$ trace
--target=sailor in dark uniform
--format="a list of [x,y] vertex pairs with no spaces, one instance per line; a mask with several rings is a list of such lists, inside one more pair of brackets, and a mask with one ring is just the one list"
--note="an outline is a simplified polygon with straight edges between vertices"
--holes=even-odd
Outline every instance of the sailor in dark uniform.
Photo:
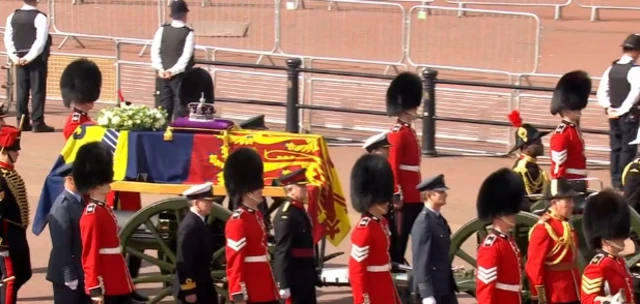
[[458,304],[457,298],[455,294],[458,290],[453,274],[449,253],[451,229],[440,212],[442,207],[446,204],[447,192],[448,188],[445,183],[443,174],[425,180],[416,187],[423,195],[424,206],[423,210],[414,223],[411,233],[413,263],[412,271],[414,278],[414,290],[420,304]]
[[275,239],[276,245],[274,267],[274,273],[280,292],[280,296],[285,299],[287,304],[312,304],[317,303],[316,296],[316,290],[317,274],[315,266],[315,259],[311,220],[305,209],[305,205],[308,201],[306,185],[308,181],[305,175],[307,170],[303,168],[280,177],[279,181],[286,191],[288,200],[276,213],[274,220]]
[[182,194],[190,201],[189,211],[179,225],[177,237],[178,247],[177,251],[176,278],[173,294],[179,303],[200,303],[204,304],[217,303],[217,294],[210,273],[209,265],[211,264],[214,247],[212,242],[213,238],[211,231],[207,226],[205,218],[211,212],[213,203],[213,189],[211,183],[192,186]]
[[[37,0],[24,0],[24,5],[7,17],[4,39],[4,44],[9,58],[15,66],[16,78],[16,98],[17,120],[19,125],[24,114],[24,125],[20,126],[23,131],[46,132],[53,132],[54,128],[47,125],[44,121],[48,59],[50,51],[51,40],[47,15],[37,9]],[[29,94],[31,90],[32,108],[31,117],[28,108]]]
[[82,254],[82,247],[79,222],[84,210],[84,200],[75,187],[72,176],[72,162],[59,169],[55,174],[64,177],[64,189],[54,203],[47,217],[52,246],[46,277],[53,284],[54,304],[92,304],[91,298],[84,292],[84,275],[81,258]]
[[622,175],[624,167],[632,161],[637,151],[637,146],[627,145],[634,137],[638,130],[640,119],[640,112],[637,107],[640,97],[640,67],[636,64],[640,56],[640,34],[631,34],[622,43],[622,55],[620,59],[613,62],[611,66],[604,72],[600,82],[597,94],[598,102],[604,109],[609,119],[610,131],[610,170],[612,185],[615,189],[622,190]]
[[[523,124],[519,111],[513,111],[509,116],[509,120],[516,129],[515,134],[515,144],[509,153],[519,150],[520,154],[512,169],[522,177],[525,186],[526,194],[531,197],[531,202],[539,201],[540,197],[534,197],[542,195],[544,187],[549,183],[549,179],[546,173],[537,163],[537,157],[544,155],[544,147],[540,139],[550,133],[549,131],[541,132],[530,124]],[[527,205],[523,210],[529,210]]]
[[[167,111],[168,119],[172,120],[175,112],[175,117],[180,117],[186,115],[186,110],[181,107],[177,101],[178,92],[181,80],[185,72],[194,66],[194,56],[195,42],[193,30],[186,25],[187,15],[189,11],[186,1],[180,0],[176,0],[171,3],[171,11],[170,16],[172,20],[170,24],[165,24],[158,29],[154,37],[152,44],[151,56],[152,66],[157,72],[159,80],[157,91],[159,91],[160,99],[159,105]],[[178,107],[177,111],[174,111],[176,104]]]

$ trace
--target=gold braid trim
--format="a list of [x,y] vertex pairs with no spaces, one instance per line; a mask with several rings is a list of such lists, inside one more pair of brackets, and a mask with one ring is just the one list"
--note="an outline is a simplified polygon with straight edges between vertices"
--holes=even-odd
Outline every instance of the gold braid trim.
[[539,169],[539,173],[537,178],[533,179],[529,171],[526,166],[528,162],[526,158],[518,160],[517,164],[513,171],[521,175],[524,183],[526,192],[528,195],[537,194],[542,192],[543,188],[548,181],[546,175],[542,169],[538,167]]
[[21,222],[21,226],[26,229],[28,227],[30,218],[30,207],[29,205],[26,187],[24,181],[20,175],[14,170],[1,169],[2,174],[7,184],[12,195],[13,195],[20,210]]
[[573,237],[571,232],[571,228],[570,224],[566,221],[562,221],[563,233],[561,237],[557,236],[550,224],[544,223],[545,228],[547,231],[550,237],[555,243],[553,247],[546,257],[550,257],[560,252],[560,255],[554,260],[550,262],[545,262],[545,264],[550,265],[555,265],[561,262],[568,252],[570,248],[573,248]]

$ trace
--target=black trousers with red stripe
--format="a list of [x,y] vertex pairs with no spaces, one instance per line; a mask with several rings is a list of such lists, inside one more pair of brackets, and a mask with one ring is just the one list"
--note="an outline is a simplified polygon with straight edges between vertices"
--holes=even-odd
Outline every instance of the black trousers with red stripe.
[[5,253],[0,259],[0,277],[4,283],[0,288],[0,304],[15,304],[17,301],[18,290],[31,278],[32,274],[29,248],[26,237],[26,230],[19,228],[9,227],[5,226],[8,231],[9,236],[8,240],[11,240],[9,246],[8,255]]

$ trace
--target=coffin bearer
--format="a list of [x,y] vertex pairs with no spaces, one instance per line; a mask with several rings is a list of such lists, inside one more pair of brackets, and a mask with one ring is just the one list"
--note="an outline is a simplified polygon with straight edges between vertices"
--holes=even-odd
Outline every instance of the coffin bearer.
[[594,304],[605,303],[603,299],[619,294],[624,298],[622,303],[635,303],[633,284],[633,278],[626,266],[625,259],[619,255],[624,249],[625,239],[629,237],[630,226],[630,210],[623,197],[611,190],[607,189],[589,197],[583,215],[583,228],[589,247],[598,251],[597,253],[584,270],[581,283],[581,304]]
[[1,207],[0,212],[0,263],[1,280],[0,291],[0,304],[17,304],[17,295],[19,290],[32,276],[29,245],[27,241],[26,232],[30,220],[29,205],[25,183],[14,167],[19,157],[21,132],[18,128],[8,125],[0,126],[0,203]]
[[413,260],[412,272],[414,276],[414,290],[421,304],[458,304],[457,298],[455,294],[458,290],[453,274],[449,252],[451,230],[445,218],[441,215],[440,210],[446,203],[448,188],[445,184],[443,174],[425,180],[417,186],[423,196],[424,208],[414,224],[411,235],[412,241],[412,252]]
[[615,189],[622,190],[622,174],[625,166],[632,161],[637,152],[637,145],[627,145],[635,136],[639,126],[640,116],[640,111],[637,107],[640,96],[640,68],[636,63],[640,55],[640,34],[631,34],[622,42],[622,57],[618,60],[614,61],[611,66],[607,68],[601,79],[597,94],[598,102],[604,109],[609,119],[610,131],[610,154],[611,162],[610,169],[612,185]]
[[368,138],[365,142],[363,146],[367,153],[378,154],[388,159],[391,145],[388,140],[388,132],[381,132],[383,133],[376,134]]
[[400,299],[390,272],[391,268],[390,257],[388,251],[390,230],[384,217],[389,210],[389,204],[393,196],[394,185],[392,171],[388,161],[379,155],[365,154],[358,159],[352,170],[350,179],[351,185],[351,200],[353,208],[361,214],[361,219],[352,232],[351,237],[352,246],[348,264],[349,272],[349,278],[355,303],[384,304],[401,304]]
[[151,53],[152,67],[157,70],[158,77],[162,79],[162,84],[160,90],[160,105],[167,111],[169,121],[173,118],[175,113],[177,117],[183,116],[187,113],[181,113],[182,109],[174,112],[177,102],[178,90],[183,72],[194,66],[194,56],[195,42],[193,30],[186,25],[187,17],[189,10],[186,1],[182,0],[176,0],[171,3],[171,11],[170,16],[172,20],[170,24],[166,24],[160,27],[156,33],[153,40]]
[[261,157],[255,151],[249,148],[240,148],[231,153],[225,163],[223,175],[227,192],[231,202],[237,207],[225,226],[227,267],[226,271],[229,283],[229,295],[233,303],[253,303],[278,304],[280,299],[269,260],[269,255],[267,249],[267,236],[262,214],[257,208],[263,200],[262,191],[264,184],[263,174],[264,168]]
[[131,297],[134,287],[121,250],[116,217],[112,210],[105,202],[106,195],[110,190],[110,184],[113,180],[113,155],[107,145],[101,142],[90,142],[81,146],[76,155],[72,170],[72,176],[77,189],[88,201],[80,221],[80,232],[82,244],[82,266],[85,273],[85,291],[91,298],[94,303],[103,304],[128,304],[133,303]]
[[[47,125],[44,121],[44,111],[45,107],[47,74],[48,67],[47,63],[50,52],[51,38],[48,32],[49,25],[47,16],[36,7],[38,3],[36,0],[23,0],[23,6],[8,16],[6,23],[4,39],[4,45],[10,60],[15,65],[16,77],[16,85],[17,119],[19,124],[23,115],[25,116],[24,125],[19,127],[24,131],[45,132],[53,132],[54,128]],[[30,117],[28,106],[30,90],[32,102],[32,112]]]
[[[583,71],[572,71],[562,76],[557,84],[552,97],[551,107],[550,111],[552,115],[560,115],[562,120],[553,133],[550,139],[551,159],[551,179],[562,177],[568,180],[586,178],[588,173],[586,168],[585,145],[579,128],[579,124],[582,110],[587,106],[589,95],[591,91],[591,80],[588,74]],[[575,181],[571,183],[578,192],[586,192],[587,184],[585,181]]]
[[308,203],[306,169],[304,168],[282,176],[278,180],[285,190],[288,200],[276,213],[274,223],[276,246],[274,268],[275,275],[280,291],[280,295],[289,304],[317,304],[315,283],[318,278],[315,265],[315,259],[311,220],[304,206]]
[[73,104],[73,109],[66,121],[63,130],[63,135],[66,141],[74,133],[78,126],[87,123],[94,123],[89,115],[89,111],[93,108],[94,104],[99,98],[101,93],[102,79],[102,75],[100,69],[94,62],[87,59],[79,59],[70,63],[63,71],[60,80],[60,88],[64,106],[69,109]]
[[[514,110],[508,117],[513,127],[516,127],[515,136],[515,144],[509,153],[519,150],[519,157],[512,168],[514,172],[520,175],[523,180],[525,187],[526,195],[541,195],[545,186],[549,183],[548,177],[544,170],[537,164],[537,157],[544,155],[544,147],[540,139],[550,133],[549,131],[541,132],[530,124],[523,124],[519,111]],[[533,202],[539,200],[536,198],[530,200]],[[524,211],[529,209],[528,206]]]
[[423,89],[421,79],[413,73],[403,72],[392,81],[386,93],[386,100],[387,114],[398,118],[397,122],[391,129],[387,136],[390,145],[389,162],[393,171],[395,186],[395,193],[401,194],[402,206],[396,217],[400,232],[399,249],[400,255],[404,256],[411,230],[415,220],[423,208],[419,191],[415,188],[421,181],[420,168],[421,156],[420,147],[415,130],[411,127],[411,121],[420,117],[417,111],[422,101]]
[[53,284],[54,304],[91,304],[91,298],[85,293],[84,276],[81,259],[82,253],[82,246],[80,234],[80,219],[84,211],[84,199],[77,191],[72,176],[72,162],[58,169],[56,174],[64,179],[64,189],[54,203],[47,217],[52,246],[47,272],[46,279]]
[[178,248],[177,246],[176,279],[173,294],[179,303],[218,303],[217,294],[213,284],[209,268],[214,250],[213,237],[205,219],[211,212],[214,198],[212,183],[194,185],[181,194],[186,197],[190,204],[189,210],[180,224],[177,236]]
[[549,187],[545,189],[544,199],[549,201],[549,206],[547,211],[533,228],[530,233],[527,260],[525,267],[525,272],[531,287],[531,299],[541,304],[548,303],[558,304],[565,303],[578,304],[580,299],[578,264],[578,239],[576,231],[568,221],[572,215],[574,204],[574,198],[581,194],[573,190],[569,182],[563,178],[551,180]]
[[513,238],[509,233],[515,227],[517,214],[521,203],[525,198],[525,192],[522,180],[516,173],[506,168],[502,168],[485,179],[479,191],[477,205],[478,219],[491,223],[492,227],[489,234],[483,241],[479,247],[477,255],[476,298],[479,304],[521,304],[521,296],[521,254]]

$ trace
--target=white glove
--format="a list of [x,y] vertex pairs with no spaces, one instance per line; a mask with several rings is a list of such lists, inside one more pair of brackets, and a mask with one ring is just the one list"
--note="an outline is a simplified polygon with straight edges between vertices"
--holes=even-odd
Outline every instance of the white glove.
[[422,299],[422,304],[437,304],[434,297],[430,297]]
[[78,280],[74,280],[70,282],[65,282],[64,284],[72,290],[76,290],[78,286]]
[[281,298],[283,299],[287,299],[291,296],[290,289],[286,288],[288,289],[280,289],[279,292]]
[[3,250],[5,251],[0,251],[0,257],[6,258],[10,256],[9,251],[7,250]]

